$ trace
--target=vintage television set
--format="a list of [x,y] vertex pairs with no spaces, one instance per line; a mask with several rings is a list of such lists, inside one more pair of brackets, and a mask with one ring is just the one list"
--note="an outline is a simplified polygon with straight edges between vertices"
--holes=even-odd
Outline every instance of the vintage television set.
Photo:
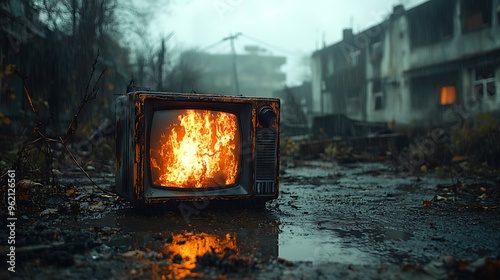
[[160,203],[206,200],[249,202],[253,205],[262,205],[266,201],[277,198],[279,190],[279,130],[280,100],[273,98],[175,93],[143,91],[138,90],[119,96],[116,101],[117,152],[116,163],[116,192],[136,205],[156,205]]

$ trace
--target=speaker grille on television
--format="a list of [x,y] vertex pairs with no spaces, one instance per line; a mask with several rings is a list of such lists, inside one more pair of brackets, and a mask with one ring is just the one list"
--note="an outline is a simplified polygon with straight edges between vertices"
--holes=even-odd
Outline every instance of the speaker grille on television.
[[269,128],[261,128],[257,129],[256,140],[255,169],[255,192],[258,194],[262,194],[273,193],[275,190],[277,146],[277,133],[275,129]]

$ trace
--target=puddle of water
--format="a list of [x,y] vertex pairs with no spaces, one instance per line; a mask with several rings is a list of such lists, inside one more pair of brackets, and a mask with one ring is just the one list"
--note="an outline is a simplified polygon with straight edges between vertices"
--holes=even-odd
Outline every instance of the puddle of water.
[[[152,249],[165,252],[169,251],[180,253],[182,258],[186,260],[185,264],[190,268],[194,267],[195,256],[201,256],[217,245],[223,246],[218,250],[223,252],[226,246],[242,256],[255,256],[260,258],[279,257],[292,261],[310,261],[314,263],[322,263],[331,262],[347,264],[371,264],[376,260],[373,256],[345,242],[342,237],[336,235],[334,231],[320,231],[313,226],[281,225],[270,211],[261,212],[246,211],[234,213],[213,213],[201,215],[191,218],[189,225],[179,214],[169,213],[164,216],[152,217],[147,217],[135,214],[131,209],[125,209],[98,219],[90,219],[79,222],[87,227],[110,226],[119,227],[124,234],[129,237],[118,241],[119,244],[144,244]],[[167,240],[171,235],[173,244],[154,244],[158,236],[162,236]],[[229,236],[231,242],[227,242]]]
[[[177,213],[167,213],[161,216],[154,216],[150,217],[137,214],[131,209],[123,209],[99,219],[89,219],[79,222],[86,227],[100,227],[109,226],[118,227],[124,235],[130,236],[128,240],[120,241],[125,243],[150,245],[161,236],[166,240],[180,234],[194,240],[207,240],[211,238],[215,240],[225,240],[229,235],[236,240],[237,251],[242,255],[254,255],[260,257],[277,257],[278,251],[278,221],[270,211],[237,211],[229,213],[225,211],[213,212],[209,211],[190,217],[189,221]],[[161,250],[154,247],[150,249]],[[156,247],[161,246],[157,243]]]
[[344,264],[373,264],[376,259],[371,255],[362,251],[355,247],[347,247],[343,239],[334,235],[333,232],[314,232],[308,235],[299,234],[304,229],[296,226],[284,226],[279,236],[279,257],[292,261],[307,261],[317,264],[330,262]]
[[109,243],[115,245],[131,245],[133,250],[137,249],[141,250],[150,249],[160,253],[169,258],[169,266],[164,268],[171,273],[170,277],[178,279],[188,276],[197,277],[195,270],[198,261],[205,262],[212,262],[217,258],[223,258],[229,256],[235,256],[241,258],[250,258],[257,257],[263,260],[278,257],[278,243],[279,225],[278,221],[270,211],[257,211],[249,210],[229,212],[225,211],[207,211],[191,217],[188,221],[178,213],[167,213],[161,216],[144,216],[134,213],[132,209],[123,209],[99,219],[89,219],[79,222],[85,227],[118,227],[122,233],[117,238]]

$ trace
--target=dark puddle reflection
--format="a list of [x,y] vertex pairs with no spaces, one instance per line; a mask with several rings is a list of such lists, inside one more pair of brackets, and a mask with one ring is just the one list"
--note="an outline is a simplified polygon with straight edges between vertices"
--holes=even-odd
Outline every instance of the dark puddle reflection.
[[187,276],[197,276],[197,266],[218,264],[223,260],[231,259],[246,260],[251,263],[256,258],[262,261],[278,257],[279,219],[271,212],[267,210],[255,210],[203,211],[196,215],[192,215],[187,219],[178,213],[169,212],[159,216],[148,216],[137,214],[131,209],[125,209],[99,219],[90,219],[81,221],[82,226],[93,228],[106,227],[116,227],[121,233],[107,242],[112,246],[127,247],[131,250],[149,250],[159,253],[167,260],[163,269],[177,279]]
[[330,262],[346,264],[372,264],[376,259],[373,255],[364,251],[362,247],[352,243],[345,239],[330,231],[319,230],[312,224],[304,224],[303,226],[289,225],[283,226],[279,238],[279,257],[292,261],[303,261],[315,263],[326,263]]

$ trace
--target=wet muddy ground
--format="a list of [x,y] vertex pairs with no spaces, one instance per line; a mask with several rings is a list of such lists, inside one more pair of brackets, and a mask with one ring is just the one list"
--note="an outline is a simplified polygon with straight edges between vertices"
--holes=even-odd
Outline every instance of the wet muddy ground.
[[[340,278],[363,279],[497,279],[500,275],[500,195],[497,179],[477,177],[451,177],[428,172],[414,176],[397,172],[393,165],[383,162],[340,164],[322,161],[299,162],[281,171],[280,198],[267,204],[265,209],[208,210],[198,205],[190,213],[168,212],[149,215],[135,211],[129,203],[114,195],[92,188],[86,178],[77,170],[63,174],[58,188],[36,184],[19,185],[16,190],[19,207],[16,231],[16,273],[10,273],[5,268],[0,273],[0,278],[35,279],[177,279],[185,278],[330,279]],[[98,168],[90,171],[95,180],[106,189],[111,190],[114,183],[112,168]],[[1,253],[6,256],[8,248],[3,244]],[[1,223],[5,228],[6,214],[2,214]],[[2,232],[1,240],[7,240],[7,232]]]

